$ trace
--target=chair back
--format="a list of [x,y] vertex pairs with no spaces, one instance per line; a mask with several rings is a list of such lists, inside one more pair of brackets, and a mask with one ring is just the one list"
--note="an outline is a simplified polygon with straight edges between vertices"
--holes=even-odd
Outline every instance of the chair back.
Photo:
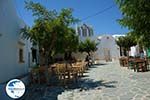
[[57,64],[56,67],[56,71],[58,74],[61,73],[65,73],[66,71],[66,65],[64,64]]

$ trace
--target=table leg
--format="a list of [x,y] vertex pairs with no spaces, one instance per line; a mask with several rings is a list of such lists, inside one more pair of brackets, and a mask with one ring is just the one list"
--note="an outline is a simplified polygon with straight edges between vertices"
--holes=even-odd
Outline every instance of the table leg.
[[139,72],[139,67],[140,67],[138,63],[135,65],[137,65],[136,68],[137,72]]

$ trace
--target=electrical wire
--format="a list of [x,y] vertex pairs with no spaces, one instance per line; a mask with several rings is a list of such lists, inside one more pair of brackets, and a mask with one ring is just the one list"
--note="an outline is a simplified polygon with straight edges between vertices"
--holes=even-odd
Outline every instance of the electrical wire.
[[116,5],[114,4],[110,6],[94,14],[88,16],[80,20],[83,21],[96,16],[101,14],[109,10],[110,9],[111,9]]

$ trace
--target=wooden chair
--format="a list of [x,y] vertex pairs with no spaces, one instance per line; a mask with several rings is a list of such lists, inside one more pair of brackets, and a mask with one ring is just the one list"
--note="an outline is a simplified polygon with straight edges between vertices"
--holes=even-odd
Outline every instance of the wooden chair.
[[75,72],[76,70],[77,76],[80,76],[81,71],[82,69],[81,70],[82,63],[80,62],[75,62],[77,63],[73,63],[72,66],[74,69]]
[[36,83],[40,84],[39,69],[37,68],[33,69],[32,69],[30,73],[31,84],[36,84]]
[[74,66],[71,68],[71,76],[73,77],[71,77],[74,81],[75,82],[79,81],[78,80],[78,78],[79,68]]
[[134,58],[129,58],[128,61],[128,69],[134,69],[135,67]]
[[122,57],[120,59],[119,58],[120,66],[127,67],[128,67],[128,58],[126,57]]
[[66,65],[64,64],[57,64],[56,67],[56,73],[58,77],[58,79],[59,79],[61,84],[66,85],[66,72],[67,74],[66,70],[67,72]]
[[146,60],[147,67],[147,71],[149,71],[150,69],[150,58],[147,57]]
[[142,71],[143,72],[147,71],[147,64],[145,59],[139,59],[139,58],[135,60],[136,66],[136,68],[137,72]]
[[39,75],[40,85],[42,83],[46,83],[47,81],[46,77],[47,79],[49,76],[45,74],[49,74],[45,72],[47,71],[46,66],[40,66],[39,69],[39,73],[38,71]]
[[120,58],[119,59],[120,66],[123,66],[123,60],[124,59]]

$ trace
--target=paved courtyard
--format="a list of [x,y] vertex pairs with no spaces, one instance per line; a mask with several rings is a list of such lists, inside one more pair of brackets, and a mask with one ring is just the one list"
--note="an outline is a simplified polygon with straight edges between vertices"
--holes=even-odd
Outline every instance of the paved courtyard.
[[[52,87],[53,86],[46,87],[48,86],[41,86],[41,88],[34,90],[30,96],[27,96],[32,100],[150,100],[150,72],[134,72],[124,67],[120,67],[118,62],[110,62],[106,63],[102,63],[99,65],[94,66],[87,71],[84,75],[78,82],[78,84],[67,86],[69,87],[64,88],[56,86]],[[27,99],[29,100],[29,98],[25,98]]]

